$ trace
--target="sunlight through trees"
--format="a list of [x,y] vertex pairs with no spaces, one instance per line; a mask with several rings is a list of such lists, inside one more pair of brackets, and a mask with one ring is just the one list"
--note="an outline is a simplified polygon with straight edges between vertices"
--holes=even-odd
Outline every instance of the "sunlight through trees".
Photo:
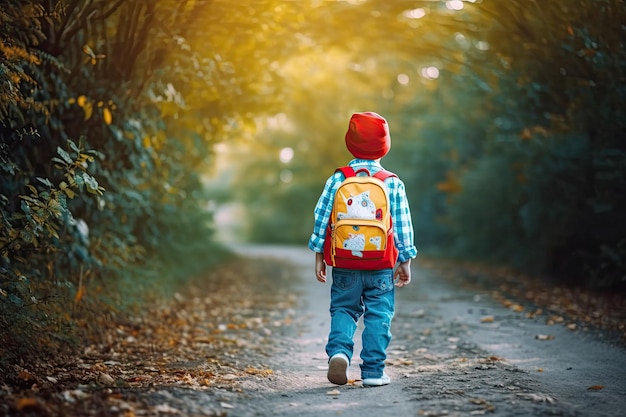
[[[311,230],[313,205],[327,175],[350,158],[342,142],[349,118],[354,111],[377,111],[389,120],[393,147],[382,163],[405,178],[414,215],[418,248],[427,252],[500,263],[593,287],[624,285],[626,235],[621,217],[626,207],[626,151],[621,139],[625,131],[624,47],[625,7],[621,0],[528,1],[524,0],[302,1],[262,0],[242,3],[225,0],[87,1],[5,0],[0,8],[0,151],[1,269],[0,296],[3,327],[12,331],[28,321],[23,340],[34,340],[34,332],[66,332],[87,312],[131,302],[128,288],[169,288],[162,276],[186,277],[222,258],[221,235],[244,240],[304,244]],[[222,233],[222,219],[229,219],[236,233]]]

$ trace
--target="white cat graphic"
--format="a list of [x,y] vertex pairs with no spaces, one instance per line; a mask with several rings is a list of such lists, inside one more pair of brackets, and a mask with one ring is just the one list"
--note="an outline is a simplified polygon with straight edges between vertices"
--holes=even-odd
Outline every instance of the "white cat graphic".
[[376,219],[376,208],[374,203],[370,198],[369,191],[365,191],[355,196],[349,196],[347,199],[342,193],[341,196],[345,203],[347,208],[347,213],[339,212],[336,217],[339,219],[349,218],[354,219]]
[[363,251],[365,247],[365,234],[355,234],[349,233],[347,238],[343,241],[343,248],[351,251],[354,256],[362,257],[364,253],[360,252]]
[[381,237],[379,236],[375,236],[377,237],[370,237],[369,239],[369,243],[372,244],[379,250],[381,249]]

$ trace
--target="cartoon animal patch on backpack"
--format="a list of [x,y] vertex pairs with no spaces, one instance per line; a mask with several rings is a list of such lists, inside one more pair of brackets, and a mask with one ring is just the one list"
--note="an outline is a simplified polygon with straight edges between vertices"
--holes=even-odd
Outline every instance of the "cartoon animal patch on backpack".
[[394,244],[393,231],[393,223],[390,212],[390,203],[387,188],[384,183],[385,179],[396,175],[388,171],[382,170],[373,175],[366,169],[355,170],[349,166],[336,169],[344,174],[345,178],[337,190],[327,230],[324,251],[326,263],[334,267],[367,270],[373,270],[391,268],[396,264],[398,252]]
[[355,256],[362,256],[362,252],[365,248],[365,234],[353,234],[349,233],[347,238],[343,240],[343,245],[342,245],[344,249],[351,250]]
[[337,218],[340,219],[346,218],[361,219],[376,219],[376,208],[374,203],[370,198],[370,190],[361,193],[355,196],[351,195],[347,197],[338,192],[337,195],[341,197],[345,203],[347,212],[337,212]]

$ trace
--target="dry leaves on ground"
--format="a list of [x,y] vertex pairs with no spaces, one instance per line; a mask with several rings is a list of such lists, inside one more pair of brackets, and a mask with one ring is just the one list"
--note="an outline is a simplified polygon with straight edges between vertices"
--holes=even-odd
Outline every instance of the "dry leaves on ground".
[[[184,387],[195,390],[215,388],[238,390],[238,382],[246,378],[265,378],[273,373],[262,361],[273,353],[274,335],[292,331],[296,296],[288,291],[285,276],[279,276],[272,270],[285,271],[284,266],[278,268],[265,261],[239,261],[222,267],[157,305],[147,306],[143,314],[129,317],[105,330],[101,338],[89,342],[77,357],[59,358],[56,362],[42,363],[30,370],[14,364],[12,372],[0,386],[0,412],[19,415],[97,415],[117,410],[124,415],[136,415],[138,407],[151,408],[151,412],[169,413],[175,410],[156,410],[161,404],[139,404],[130,400],[129,393],[156,387]],[[145,410],[139,414],[151,414]]]
[[[592,328],[607,330],[619,334],[622,342],[626,344],[626,294],[618,292],[605,292],[548,283],[541,279],[506,268],[466,262],[443,261],[422,258],[419,265],[441,272],[441,277],[453,281],[458,285],[464,285],[476,290],[489,291],[490,296],[507,308],[518,313],[524,313],[528,319],[543,317],[548,325],[562,325],[572,331]],[[482,322],[489,323],[495,321],[492,316],[482,317]]]

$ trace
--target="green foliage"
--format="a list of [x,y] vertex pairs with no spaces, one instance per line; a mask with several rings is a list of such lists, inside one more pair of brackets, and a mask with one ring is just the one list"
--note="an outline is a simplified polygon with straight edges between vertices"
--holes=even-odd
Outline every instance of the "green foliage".
[[[33,354],[38,348],[37,343],[55,346],[50,339],[70,336],[67,330],[69,322],[63,319],[70,294],[70,289],[74,287],[73,275],[80,279],[83,270],[93,263],[88,254],[88,228],[84,221],[75,219],[68,207],[68,199],[73,199],[88,193],[99,195],[104,191],[87,171],[94,158],[95,152],[84,148],[68,140],[68,150],[58,147],[57,154],[51,161],[64,179],[53,184],[55,176],[50,178],[34,177],[32,183],[6,182],[2,186],[0,213],[2,221],[0,240],[1,273],[0,277],[0,309],[2,313],[3,342],[6,347],[18,350],[26,348],[26,353]],[[23,185],[23,192],[10,194],[11,189],[19,190],[18,185]],[[20,169],[20,175],[27,179],[26,172]]]
[[483,157],[463,175],[460,185],[463,191],[452,197],[447,218],[453,235],[459,236],[457,250],[463,254],[509,264],[539,273],[551,259],[552,251],[571,238],[580,238],[582,242],[587,232],[583,199],[585,177],[579,174],[588,171],[586,156],[589,148],[588,143],[583,137],[575,138],[553,138],[548,142],[519,143],[517,147],[507,143],[500,144],[495,149],[499,156]]
[[[605,0],[588,5],[583,2],[573,2],[566,7],[557,1],[544,4],[509,2],[505,8],[485,1],[479,7],[483,17],[494,16],[487,29],[476,35],[489,43],[491,54],[471,57],[472,71],[489,81],[489,71],[498,76],[498,82],[486,98],[490,103],[490,117],[494,122],[481,140],[480,152],[469,165],[459,167],[456,171],[462,178],[462,191],[453,198],[449,208],[460,253],[511,263],[526,270],[545,272],[565,280],[601,287],[623,284],[625,275],[622,261],[625,232],[618,219],[626,207],[624,196],[624,151],[620,138],[626,127],[623,104],[625,91],[619,80],[626,65],[626,55],[622,41],[624,29],[612,24],[626,17],[622,2]],[[510,49],[509,44],[518,44],[521,48]]]
[[[40,55],[32,47],[37,45],[44,37],[39,19],[42,9],[35,1],[8,0],[0,11],[0,25],[3,29],[0,39],[0,119],[3,126],[17,127],[17,123],[24,120],[20,110],[38,104],[26,92],[36,84],[34,71],[41,62]],[[11,118],[18,119],[12,122]]]
[[[289,88],[283,115],[286,127],[268,129],[255,139],[266,147],[251,146],[250,160],[241,157],[243,174],[258,171],[257,178],[283,169],[276,158],[281,147],[291,146],[296,153],[288,168],[297,173],[291,183],[259,182],[248,190],[258,203],[250,212],[255,240],[269,237],[278,228],[286,241],[305,242],[309,235],[299,224],[312,224],[312,202],[332,169],[350,159],[343,147],[344,127],[352,111],[375,110],[388,117],[394,145],[382,164],[399,173],[406,183],[413,213],[418,246],[426,251],[436,249],[451,255],[507,263],[535,273],[544,273],[582,285],[602,287],[624,285],[625,228],[619,218],[626,208],[624,189],[624,147],[621,139],[625,130],[623,73],[626,63],[623,41],[626,14],[623,2],[617,0],[524,2],[464,2],[463,12],[450,11],[443,2],[392,2],[336,3],[308,10],[306,24],[299,26],[299,35],[310,42],[280,70]],[[438,79],[430,79],[421,73],[429,65],[439,69]],[[254,203],[249,199],[243,199],[245,207]]]
[[[244,5],[226,0],[91,1],[6,0],[0,10],[0,209],[1,219],[0,320],[5,330],[0,338],[21,357],[54,339],[67,343],[76,332],[89,331],[89,314],[111,314],[130,301],[133,287],[169,289],[224,255],[215,241],[212,204],[237,199],[247,210],[249,238],[258,241],[306,242],[312,225],[312,210],[326,177],[351,158],[342,143],[351,112],[373,110],[388,117],[394,145],[382,164],[401,175],[407,185],[420,249],[438,248],[455,255],[503,262],[600,287],[624,283],[626,247],[621,217],[626,208],[626,150],[620,141],[625,132],[624,44],[625,8],[620,0],[524,1],[463,1],[464,11],[449,10],[446,2],[420,1],[308,2],[259,1]],[[203,186],[217,165],[226,172],[207,193]],[[293,159],[280,161],[280,152],[293,149]],[[228,143],[230,152],[214,153],[220,143]],[[423,71],[428,67],[440,70],[436,78]]]
[[[4,30],[0,36],[0,197],[2,265],[0,271],[0,340],[7,349],[0,359],[0,366],[18,359],[27,361],[69,346],[87,333],[95,334],[106,316],[124,313],[118,309],[140,301],[151,293],[169,294],[187,278],[224,259],[225,250],[212,241],[214,226],[201,181],[202,170],[211,164],[212,150],[223,122],[237,117],[216,105],[233,96],[239,80],[208,69],[204,77],[197,77],[200,66],[210,65],[212,61],[191,48],[183,36],[212,1],[109,2],[100,1],[7,1],[0,9],[0,22]],[[192,91],[218,91],[209,104],[193,97]],[[210,107],[209,119],[199,124],[196,117]],[[189,80],[195,80],[189,92],[182,91]],[[140,289],[144,296],[130,296]],[[82,138],[78,144],[70,138]]]

